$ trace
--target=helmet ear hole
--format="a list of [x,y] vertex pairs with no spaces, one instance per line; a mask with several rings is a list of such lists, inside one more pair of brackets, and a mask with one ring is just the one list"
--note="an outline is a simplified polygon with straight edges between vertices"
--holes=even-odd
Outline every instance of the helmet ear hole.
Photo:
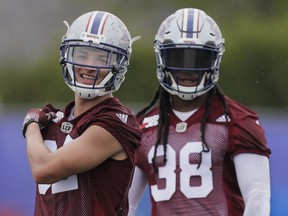
[[65,56],[64,58],[65,54],[65,50],[64,47],[61,46],[60,49],[60,53],[59,64],[61,65],[65,64]]
[[[224,52],[224,39],[216,22],[202,10],[191,8],[186,8],[175,11],[176,12],[165,19],[160,26],[155,37],[154,48],[156,54],[157,68],[157,78],[163,88],[171,94],[177,95],[184,100],[190,100],[196,97],[204,94],[212,88],[218,81],[221,58]],[[186,77],[187,82],[183,85],[183,81],[178,84],[178,80],[175,80],[172,76],[167,76],[167,71],[173,71],[173,74],[185,71],[187,76],[191,71],[191,77],[193,73],[200,73],[204,75],[199,82],[194,82],[195,78]],[[187,84],[189,79],[191,84]]]
[[62,56],[60,56],[59,61],[60,66],[61,65],[65,65],[65,63],[66,59]]
[[114,74],[117,74],[121,69],[121,65],[113,65],[112,68],[111,72]]

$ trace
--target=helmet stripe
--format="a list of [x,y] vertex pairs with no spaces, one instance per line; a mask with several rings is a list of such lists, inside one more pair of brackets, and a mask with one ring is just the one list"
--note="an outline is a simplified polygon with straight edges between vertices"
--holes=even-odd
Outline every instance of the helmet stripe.
[[95,17],[93,23],[91,27],[91,33],[96,34],[100,33],[99,32],[99,29],[102,19],[104,15],[104,12],[98,12]]
[[184,9],[182,15],[182,23],[181,30],[182,28],[181,34],[181,38],[184,38],[186,35],[186,31],[187,25],[185,25],[186,23],[186,16],[185,16],[187,9]]
[[93,12],[90,16],[87,24],[86,27],[85,31],[88,32],[90,32],[91,26],[91,19],[93,24],[93,21],[95,17],[95,12]]
[[86,27],[86,32],[89,32],[93,34],[102,34],[104,29],[105,24],[108,16],[108,13],[100,11],[96,11],[98,12],[92,13],[90,17]]
[[189,10],[188,8],[187,13],[187,19],[186,24],[187,22],[186,31],[187,31],[186,36],[187,38],[191,38],[193,37],[194,25],[196,23],[193,23],[194,19],[194,10]]
[[193,18],[194,22],[195,29],[194,30],[194,34],[197,34],[195,35],[194,36],[194,37],[199,38],[199,29],[200,31],[199,27],[200,23],[199,24],[200,18],[200,12],[199,10],[195,10],[194,19]]
[[106,24],[106,22],[108,18],[109,14],[107,13],[105,13],[105,17],[106,18],[102,19],[102,22],[101,27],[102,25],[101,29],[100,34],[103,34],[104,28]]
[[182,29],[181,36],[185,38],[191,38],[195,37],[198,38],[199,26],[199,19],[200,13],[199,15],[199,10],[193,9],[185,9],[183,10],[182,21]]

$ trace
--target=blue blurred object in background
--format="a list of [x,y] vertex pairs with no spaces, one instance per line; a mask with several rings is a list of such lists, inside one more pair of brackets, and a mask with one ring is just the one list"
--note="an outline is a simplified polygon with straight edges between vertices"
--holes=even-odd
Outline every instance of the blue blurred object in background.
[[[1,139],[0,152],[0,162],[1,166],[0,177],[0,216],[29,216],[33,215],[35,186],[31,173],[26,154],[25,140],[22,135],[21,131],[23,118],[25,113],[12,113],[10,114],[0,115],[0,135]],[[272,151],[270,159],[271,185],[271,190],[272,194],[271,201],[271,216],[281,216],[288,215],[288,174],[287,170],[288,158],[288,140],[286,136],[288,133],[288,116],[274,116],[260,115],[262,124],[265,128],[268,144]],[[150,214],[149,192],[146,190],[137,212],[137,216],[146,216]]]

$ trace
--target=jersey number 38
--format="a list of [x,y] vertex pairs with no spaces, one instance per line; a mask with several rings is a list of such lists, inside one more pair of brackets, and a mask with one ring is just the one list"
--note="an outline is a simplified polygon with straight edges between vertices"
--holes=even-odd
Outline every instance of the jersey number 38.
[[[164,179],[166,183],[165,187],[160,189],[158,185],[151,185],[151,192],[153,197],[155,201],[162,201],[169,200],[176,191],[176,185],[180,185],[179,189],[188,199],[193,198],[204,198],[212,191],[213,187],[213,178],[211,169],[212,163],[211,150],[202,155],[202,160],[201,165],[198,169],[198,164],[193,164],[189,163],[189,158],[190,154],[195,153],[200,153],[202,150],[202,142],[188,142],[179,152],[179,159],[180,177],[178,178],[180,182],[176,182],[176,166],[177,162],[176,151],[167,143],[167,161],[165,165],[158,168],[158,179]],[[201,178],[201,185],[197,186],[191,186],[190,181],[192,176],[196,176]],[[155,145],[150,150],[148,156],[149,163],[152,163],[152,159],[154,155]],[[164,156],[163,146],[158,146],[157,151],[157,156]]]

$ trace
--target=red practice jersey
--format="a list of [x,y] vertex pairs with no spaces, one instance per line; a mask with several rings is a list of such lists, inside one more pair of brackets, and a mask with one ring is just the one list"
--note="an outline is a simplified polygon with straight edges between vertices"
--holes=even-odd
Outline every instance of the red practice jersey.
[[[70,141],[79,137],[90,125],[97,125],[102,127],[111,133],[116,138],[126,151],[128,158],[121,161],[110,158],[98,166],[86,172],[76,175],[71,176],[58,182],[51,184],[41,184],[37,185],[35,210],[35,216],[90,216],[94,215],[101,216],[111,216],[116,215],[121,210],[121,215],[126,215],[128,210],[127,194],[134,168],[135,160],[135,152],[140,143],[141,135],[140,128],[132,112],[115,98],[109,98],[72,120],[68,120],[71,110],[74,106],[74,102],[69,103],[63,112],[58,110],[57,116],[49,126],[42,130],[42,134],[46,145],[51,151],[55,151]],[[55,111],[50,104],[43,109]]]
[[226,97],[231,116],[226,121],[223,102],[217,95],[213,100],[211,106],[211,110],[206,127],[206,131],[205,136],[209,152],[202,152],[203,148],[201,136],[201,122],[204,116],[204,107],[201,107],[189,118],[183,123],[171,110],[170,119],[169,137],[167,147],[167,160],[166,165],[163,161],[164,150],[162,145],[158,145],[157,152],[156,162],[158,169],[158,173],[154,172],[152,161],[154,154],[155,145],[157,138],[157,128],[159,116],[159,109],[155,108],[146,115],[138,119],[143,132],[141,146],[137,151],[137,166],[144,171],[149,182],[149,187],[152,205],[152,216],[158,215],[173,216],[177,215],[214,216],[242,216],[244,209],[244,203],[237,183],[236,174],[233,162],[230,158],[240,153],[252,153],[269,156],[270,150],[266,145],[266,140],[263,128],[259,123],[258,118],[256,113],[244,107],[238,103]]

